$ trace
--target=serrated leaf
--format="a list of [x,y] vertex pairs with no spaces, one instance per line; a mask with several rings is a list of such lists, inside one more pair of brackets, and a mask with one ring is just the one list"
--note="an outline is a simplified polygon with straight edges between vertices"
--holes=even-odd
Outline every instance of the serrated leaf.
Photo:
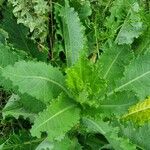
[[76,104],[71,102],[71,98],[70,100],[67,96],[61,96],[57,98],[59,99],[53,101],[51,105],[47,107],[47,109],[40,113],[39,114],[35,121],[33,127],[32,125],[31,134],[34,136],[40,137],[41,136],[41,132],[45,132],[48,134],[48,138],[49,140],[53,140],[54,139],[64,135],[76,124],[77,124],[80,118],[80,116],[79,114],[80,110],[78,109]]
[[137,104],[130,107],[128,113],[122,116],[122,119],[125,120],[130,120],[138,124],[142,125],[146,122],[150,120],[150,98],[147,99],[138,103]]
[[[135,45],[135,54],[138,56],[143,55],[145,53],[150,52],[150,39],[149,41],[150,37],[150,29],[146,30],[142,36],[138,39],[137,43],[135,43],[134,47]],[[138,48],[137,46],[138,44]]]
[[143,29],[143,23],[139,13],[140,12],[140,8],[138,3],[136,2],[134,3],[133,3],[129,11],[128,12],[127,16],[117,36],[116,41],[119,44],[132,44],[134,40],[134,38],[138,38],[142,33]]
[[84,37],[83,30],[83,26],[82,26],[79,18],[77,12],[75,12],[73,8],[69,7],[66,3],[66,6],[61,9],[60,14],[63,20],[63,35],[65,46],[66,57],[68,66],[70,66],[76,63],[80,56],[82,50],[83,50],[85,42]]
[[147,52],[150,52],[150,39],[149,41],[150,37],[150,14],[146,12],[146,13],[143,14],[145,18],[145,22],[144,22],[146,26],[146,27],[143,33],[134,44],[133,47],[135,51],[135,54],[138,55],[138,56],[143,54]]
[[87,128],[88,131],[94,133],[100,133],[104,135],[107,140],[108,140],[112,147],[116,150],[136,150],[135,144],[134,146],[128,139],[127,139],[120,137],[119,138],[118,132],[119,134],[119,129],[116,127],[111,126],[110,124],[99,119],[100,120],[96,120],[89,118],[83,118],[83,123]]
[[128,90],[132,91],[136,93],[139,99],[143,99],[147,96],[149,95],[150,91],[150,58],[150,53],[148,53],[146,54],[141,56],[133,60],[130,65],[127,66],[125,71],[124,76],[120,81],[117,81],[116,86],[113,91],[109,92],[108,95],[109,96],[113,95],[114,91],[121,91]]
[[36,147],[40,141],[38,138],[38,140],[32,137],[31,136],[30,134],[24,131],[22,131],[17,134],[13,134],[8,137],[10,138],[6,140],[3,144],[2,150],[27,150],[31,149],[31,150],[36,148]]
[[35,119],[36,115],[37,114],[28,111],[23,108],[23,106],[20,101],[20,97],[18,95],[12,94],[12,95],[9,99],[7,103],[4,108],[3,107],[2,114],[4,119],[9,116],[12,116],[16,118],[17,119],[21,116],[23,116],[26,120],[26,118],[30,118],[31,122],[32,121]]
[[125,71],[125,66],[128,65],[133,58],[133,53],[129,46],[119,46],[112,42],[108,41],[103,47],[104,51],[102,55],[98,61],[97,64],[98,68],[99,66],[101,76],[105,79],[107,80],[110,89],[112,89],[115,85],[115,81],[123,77],[124,69]]
[[70,0],[70,5],[73,6],[78,13],[80,18],[83,22],[90,16],[91,16],[92,12],[91,4],[89,0],[84,1],[76,0],[72,0],[71,2]]
[[[121,44],[132,44],[135,38],[139,37],[143,31],[142,21],[141,12],[138,1],[136,0],[127,0],[129,1],[123,0],[116,0],[112,2],[112,7],[110,7],[110,16],[108,16],[106,20],[105,25],[109,30],[108,34],[112,39],[116,38],[116,42],[116,43]],[[117,32],[118,33],[117,38],[116,36]]]
[[122,125],[121,128],[121,134],[126,137],[128,138],[134,143],[141,149],[145,150],[149,150],[150,148],[150,141],[149,143],[150,135],[150,124],[148,123],[147,123],[140,127],[136,127],[132,124],[130,124],[132,123],[128,124],[125,126]]
[[79,143],[76,142],[78,141],[72,140],[71,140],[67,137],[66,137],[60,141],[58,141],[50,142],[50,141],[46,139],[42,142],[41,142],[37,148],[35,149],[38,150],[72,150],[70,149],[75,150],[80,150],[78,147]]
[[9,47],[2,44],[0,44],[0,68],[2,68],[10,64],[14,64],[18,59],[18,57],[16,53],[11,51],[11,49]]
[[123,114],[129,110],[127,109],[138,101],[137,98],[133,92],[125,91],[122,92],[118,92],[111,96],[107,98],[108,97],[99,103],[101,104],[99,110],[106,114],[107,114],[107,116],[108,118],[108,115],[112,115],[115,114],[117,116],[123,115]]
[[45,140],[40,143],[36,148],[35,150],[52,150],[54,146],[52,145],[54,144],[49,141],[45,139]]
[[47,63],[39,62],[35,62],[29,61],[27,62],[23,61],[19,61],[13,66],[9,66],[5,67],[2,71],[2,75],[7,79],[7,78],[11,80],[14,86],[18,86],[19,88],[18,87],[19,92],[23,94],[26,93],[38,99],[39,100],[46,102],[51,100],[53,97],[57,97],[58,96],[60,92],[65,91],[67,94],[68,92],[64,85],[65,85],[64,82],[65,78],[62,74],[58,69],[46,64]]
[[2,75],[2,69],[8,65],[9,65],[13,64],[12,65],[19,60],[22,59],[22,56],[21,56],[15,52],[14,53],[13,49],[9,47],[2,44],[0,44],[0,86],[3,86],[3,88],[7,89],[7,90],[13,87],[12,86],[12,85],[10,81],[5,79]]

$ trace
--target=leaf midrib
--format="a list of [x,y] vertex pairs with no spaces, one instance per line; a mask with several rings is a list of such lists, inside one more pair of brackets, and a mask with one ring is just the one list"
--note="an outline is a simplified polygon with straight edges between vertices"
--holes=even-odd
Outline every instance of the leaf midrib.
[[110,105],[105,104],[104,106],[102,103],[101,107],[105,107],[103,108],[110,107],[108,108],[113,107],[121,107],[128,106],[135,103],[132,102],[128,102],[130,103],[122,104],[116,105],[118,104],[114,105],[115,104],[112,105],[108,104]]
[[70,94],[67,90],[66,88],[56,81],[45,77],[39,76],[27,76],[21,75],[13,74],[9,72],[6,73],[9,74],[13,76],[22,78],[31,79],[38,79],[45,80],[54,84],[58,86],[65,92],[66,92],[67,95],[70,96]]
[[98,125],[100,124],[98,124],[92,120],[87,118],[83,118],[88,121],[96,127],[99,131],[101,133],[104,135],[107,133]]
[[63,113],[68,110],[76,106],[75,104],[72,105],[67,107],[61,110],[53,115],[49,118],[43,122],[38,126],[35,128],[33,129],[36,130],[37,129],[48,122],[49,121]]
[[119,51],[119,54],[118,52],[114,59],[111,63],[106,72],[104,75],[104,79],[106,79],[108,74],[116,61],[118,57],[121,53],[123,51]]
[[124,84],[123,84],[120,86],[116,88],[112,91],[107,94],[108,97],[112,95],[114,92],[115,91],[116,92],[127,86],[136,81],[142,78],[150,73],[150,71],[148,71],[136,77],[129,81]]
[[122,118],[125,118],[129,116],[131,116],[138,113],[143,112],[149,109],[150,109],[150,106],[147,106],[149,107],[138,109],[140,110],[133,111],[130,113],[129,113]]

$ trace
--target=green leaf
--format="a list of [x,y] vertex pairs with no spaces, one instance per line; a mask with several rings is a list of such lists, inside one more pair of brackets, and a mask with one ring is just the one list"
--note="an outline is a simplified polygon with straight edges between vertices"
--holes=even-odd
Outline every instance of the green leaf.
[[102,101],[101,101],[100,105],[100,109],[99,107],[100,111],[102,111],[105,115],[106,113],[108,118],[108,115],[112,115],[114,114],[118,116],[122,115],[126,112],[127,112],[129,107],[133,105],[138,101],[137,98],[133,92],[125,91],[121,92],[118,92],[113,95],[109,97],[105,97],[107,98],[105,99]]
[[67,96],[59,96],[58,99],[54,100],[49,107],[38,115],[38,116],[35,120],[33,127],[32,125],[31,134],[34,136],[40,137],[41,136],[41,132],[45,132],[44,131],[48,134],[48,139],[51,140],[55,139],[56,138],[60,138],[58,137],[63,136],[76,124],[77,124],[80,118],[79,112],[81,111],[77,108],[77,105],[71,102],[71,98],[70,100]]
[[63,36],[65,44],[65,49],[67,62],[68,66],[70,66],[76,63],[79,58],[81,53],[84,48],[85,40],[83,32],[83,27],[80,22],[80,20],[78,16],[77,12],[75,12],[73,8],[71,8],[66,4],[67,5],[60,10],[60,14],[62,18],[63,26]]
[[36,99],[33,97],[29,95],[25,94],[21,95],[23,94],[18,95],[20,96],[20,101],[22,104],[24,109],[31,112],[36,114],[40,112],[41,111],[42,111],[46,108],[46,104],[45,103],[41,101]]
[[[13,15],[10,8],[9,7],[5,9],[7,10],[2,11],[4,12],[4,18],[0,24],[0,27],[5,30],[8,34],[9,38],[6,40],[9,42],[14,45],[12,46],[18,49],[23,50],[29,54],[33,57],[38,59],[39,60],[46,61],[47,59],[47,53],[46,51],[42,52],[38,49],[37,45],[30,39],[27,36],[28,32],[28,28],[20,24],[17,24],[16,20]],[[11,23],[11,27],[10,25]]]
[[144,33],[137,41],[134,45],[135,46],[133,46],[135,50],[135,54],[138,56],[143,55],[145,53],[150,52],[150,39],[149,41],[150,37],[150,26],[149,29],[144,32]]
[[63,91],[67,93],[68,95],[68,92],[65,87],[65,82],[64,84],[65,79],[61,72],[56,68],[52,67],[52,66],[42,62],[33,62],[31,61],[27,62],[23,61],[19,61],[13,66],[9,66],[5,67],[2,71],[2,75],[6,78],[10,79],[12,82],[14,86],[18,86],[19,88],[19,92],[23,94],[26,93],[34,97],[39,100],[46,102],[51,100],[53,97],[57,97],[59,94],[59,93]]
[[7,90],[13,87],[12,86],[12,85],[10,81],[5,79],[2,75],[2,69],[8,65],[12,64],[12,65],[19,60],[23,58],[23,57],[18,54],[17,53],[13,51],[13,49],[9,47],[2,44],[0,44],[0,86],[3,86],[3,88],[7,89]]
[[109,124],[108,123],[103,121],[99,119],[100,120],[96,120],[88,118],[83,118],[83,123],[87,128],[87,130],[91,133],[100,133],[105,136],[105,137],[109,142],[115,150],[136,150],[135,144],[134,146],[128,139],[126,139],[121,137],[120,138],[118,134],[119,130],[117,127],[114,127]]
[[17,119],[21,116],[23,116],[25,118],[30,118],[31,122],[32,121],[35,119],[36,115],[37,114],[28,111],[23,108],[23,106],[20,101],[20,97],[18,95],[12,94],[12,95],[9,99],[7,103],[4,108],[3,107],[2,114],[4,119],[9,116],[12,116],[16,118]]
[[8,33],[4,30],[0,28],[0,43],[5,44],[7,43],[7,40],[5,39],[8,39]]
[[5,0],[0,0],[0,6],[2,6],[2,5],[4,1]]
[[49,141],[46,139],[40,143],[36,148],[35,150],[52,150],[54,147],[53,143]]
[[91,16],[92,13],[91,4],[89,0],[82,1],[78,0],[71,0],[70,3],[71,6],[75,8],[75,9],[78,13],[80,18],[83,22],[87,20],[86,19],[90,16]]
[[127,90],[134,91],[137,95],[139,99],[145,99],[145,97],[149,95],[150,91],[150,64],[150,53],[148,53],[146,54],[141,56],[133,60],[130,65],[127,66],[125,71],[124,76],[121,80],[116,83],[117,84],[113,91],[109,92],[108,95],[109,96],[113,95],[114,91],[122,91]]
[[143,24],[139,11],[140,13],[140,8],[138,3],[136,2],[134,3],[133,3],[129,11],[128,12],[128,13],[124,22],[117,36],[116,41],[119,44],[132,44],[134,40],[134,38],[137,38],[142,34],[143,30]]
[[123,126],[122,124],[121,129],[121,134],[126,137],[130,139],[133,143],[135,143],[137,147],[143,150],[149,150],[150,148],[150,141],[149,143],[150,135],[150,125],[149,123],[142,125],[144,126],[138,127],[134,127],[134,125],[130,123],[131,124],[127,124],[127,126]]
[[10,64],[14,64],[17,60],[18,62],[18,55],[14,52],[13,52],[11,48],[2,44],[0,44],[0,68],[2,68]]
[[98,61],[97,64],[98,68],[99,66],[101,76],[105,79],[106,79],[111,90],[115,85],[115,81],[123,77],[124,69],[125,71],[125,66],[129,64],[133,57],[133,53],[129,46],[119,46],[115,44],[112,42],[108,41],[103,47],[104,51],[102,55]]
[[6,140],[3,144],[2,150],[31,150],[35,149],[38,144],[41,141],[39,140],[34,138],[29,135],[30,134],[24,131],[22,131],[17,134],[13,134],[8,137],[10,138]]
[[82,150],[78,148],[79,143],[76,142],[78,141],[72,140],[71,140],[67,137],[66,136],[63,140],[59,141],[50,142],[50,141],[46,139],[42,142],[41,142],[37,148],[35,149],[38,150],[72,150],[70,149],[75,150]]
[[[141,13],[141,6],[139,6],[139,4],[137,0],[127,0],[129,1],[123,0],[115,0],[109,10],[111,14],[107,19],[105,25],[108,29],[109,30],[108,34],[111,39],[112,37],[112,39],[116,37],[116,43],[121,44],[132,44],[134,40],[134,38],[138,38],[141,34],[143,31],[143,25]],[[116,36],[117,33],[117,38]]]
[[66,74],[67,72],[67,77],[66,81],[69,89],[72,93],[75,98],[76,101],[82,104],[88,104],[88,105],[97,107],[99,105],[100,97],[104,95],[107,86],[105,80],[102,79],[100,74],[99,69],[96,68],[95,64],[91,63],[88,59],[80,59],[75,65],[67,69]]
[[144,22],[145,20],[144,24],[146,27],[143,33],[136,41],[133,46],[136,55],[140,55],[146,53],[146,52],[150,52],[150,39],[149,41],[150,37],[150,13],[146,12],[143,14],[145,18]]
[[144,123],[149,121],[150,119],[150,98],[147,99],[138,103],[137,104],[130,107],[128,113],[127,113],[124,115],[122,117],[123,120],[130,120],[138,124],[143,125]]

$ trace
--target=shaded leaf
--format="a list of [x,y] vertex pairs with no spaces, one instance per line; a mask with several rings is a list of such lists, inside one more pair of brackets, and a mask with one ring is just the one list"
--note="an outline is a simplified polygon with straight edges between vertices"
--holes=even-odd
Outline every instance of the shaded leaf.
[[87,128],[87,130],[91,133],[100,133],[106,137],[106,138],[115,150],[136,150],[135,144],[134,146],[129,140],[122,137],[119,137],[118,132],[119,134],[119,129],[116,127],[111,126],[110,124],[99,119],[100,120],[96,120],[89,118],[83,118],[83,123]]
[[26,118],[30,118],[31,122],[32,121],[35,119],[36,115],[37,114],[28,111],[23,108],[23,106],[20,101],[20,97],[18,95],[12,94],[12,95],[9,99],[7,103],[4,108],[3,107],[2,114],[4,119],[9,116],[12,116],[16,118],[17,119],[21,116],[23,116],[26,120]]
[[24,131],[22,131],[18,134],[14,134],[10,135],[8,140],[6,140],[3,144],[2,150],[27,150],[31,149],[31,150],[36,148],[36,147],[40,141],[40,140],[34,138],[29,135],[30,134]]
[[46,104],[43,102],[39,100],[38,100],[31,96],[26,94],[21,95],[20,93],[19,97],[20,95],[20,101],[25,109],[26,110],[30,111],[31,112],[36,114],[40,112],[41,111],[42,111],[46,108]]
[[33,32],[32,37],[34,39],[40,39],[41,43],[43,43],[47,40],[46,39],[48,32],[48,24],[49,18],[48,20],[49,14],[51,9],[47,1],[37,1],[31,0],[33,1],[15,0],[8,0],[9,3],[12,4],[13,8],[13,13],[16,18],[17,18],[17,22],[18,24],[20,23],[24,25],[30,29],[30,32]]
[[29,54],[33,57],[38,59],[39,60],[46,61],[47,59],[47,55],[48,55],[46,51],[42,52],[38,49],[37,45],[30,39],[27,37],[28,31],[28,29],[24,26],[20,24],[17,24],[17,22],[12,13],[10,8],[8,6],[7,10],[4,10],[4,18],[0,24],[0,27],[5,30],[8,34],[9,38],[6,40],[10,43],[14,45],[12,46],[18,49],[23,50]]

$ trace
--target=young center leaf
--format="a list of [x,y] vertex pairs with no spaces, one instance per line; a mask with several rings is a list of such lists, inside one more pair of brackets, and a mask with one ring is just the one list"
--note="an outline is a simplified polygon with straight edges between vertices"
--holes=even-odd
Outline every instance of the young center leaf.
[[96,65],[92,63],[87,59],[80,59],[75,65],[67,69],[67,77],[66,81],[68,88],[72,93],[75,98],[75,100],[82,104],[88,104],[86,105],[97,107],[99,104],[100,97],[104,95],[107,86],[105,80],[101,78],[99,71],[95,66]]
[[64,85],[65,85],[64,82],[65,78],[58,68],[55,68],[50,65],[45,64],[47,63],[39,62],[27,61],[29,62],[21,61],[20,61],[16,63],[15,62],[14,66],[9,66],[5,67],[2,71],[2,75],[6,78],[10,79],[12,82],[14,86],[18,86],[19,88],[18,87],[19,92],[23,94],[26,93],[42,101],[44,101],[46,102],[50,100],[54,97],[56,97],[58,96],[60,92],[65,91],[67,94],[68,92]]
[[71,98],[70,100],[67,96],[62,95],[52,102],[50,106],[47,107],[47,109],[40,113],[39,114],[37,118],[36,118],[33,127],[32,125],[31,134],[34,136],[40,137],[41,136],[41,132],[46,132],[48,135],[48,139],[51,140],[62,136],[66,134],[73,126],[79,122],[80,117],[79,112],[80,114],[80,110],[75,103],[71,102]]

